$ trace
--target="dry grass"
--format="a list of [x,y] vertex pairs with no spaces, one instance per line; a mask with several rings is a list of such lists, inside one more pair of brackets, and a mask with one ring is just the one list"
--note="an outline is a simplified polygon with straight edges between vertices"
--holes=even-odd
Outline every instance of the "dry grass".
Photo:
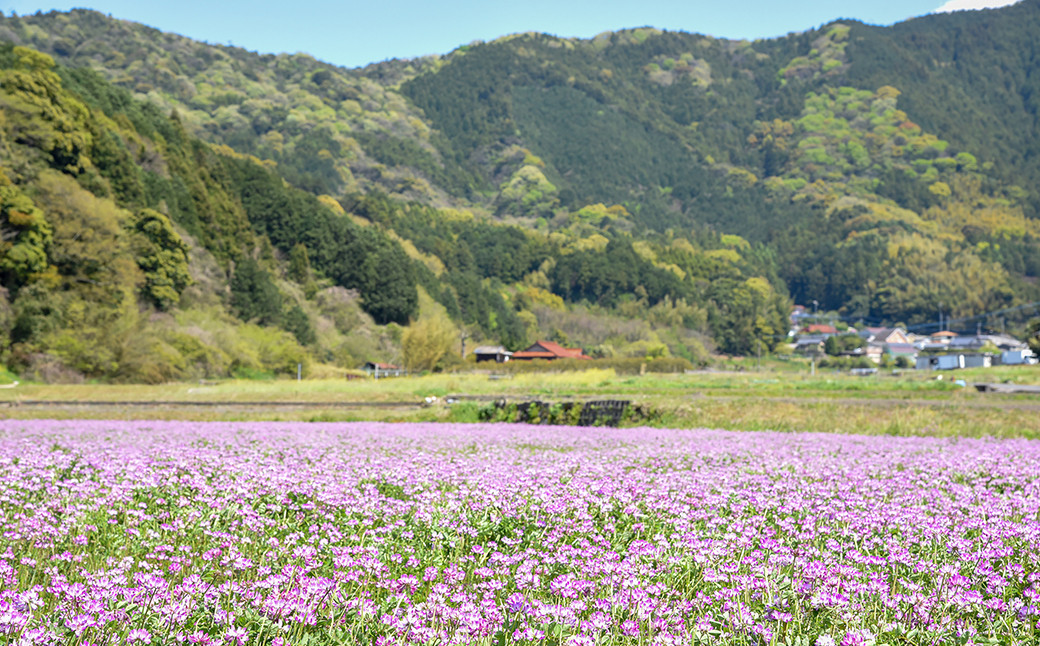
[[[26,385],[0,390],[0,416],[28,418],[94,418],[123,419],[379,421],[475,421],[477,408],[492,399],[559,401],[569,399],[622,398],[644,403],[661,414],[652,422],[661,426],[906,435],[1040,437],[1040,397],[984,394],[951,383],[952,379],[1040,384],[1040,367],[1007,367],[999,369],[946,374],[940,382],[934,373],[907,371],[900,375],[886,374],[863,378],[834,373],[807,374],[788,371],[703,372],[684,375],[619,376],[610,370],[560,373],[518,374],[504,379],[487,373],[452,374],[375,380],[227,381],[216,383],[181,383],[161,385]],[[461,396],[462,404],[447,406],[442,402],[452,396]],[[426,398],[437,398],[434,406],[421,407]],[[272,401],[287,405],[271,407]]]

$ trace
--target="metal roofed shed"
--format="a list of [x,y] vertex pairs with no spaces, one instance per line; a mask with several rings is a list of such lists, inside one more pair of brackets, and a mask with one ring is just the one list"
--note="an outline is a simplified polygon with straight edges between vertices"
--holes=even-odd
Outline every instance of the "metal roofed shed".
[[513,353],[507,350],[502,346],[479,346],[472,350],[477,362],[493,361],[497,363],[503,363],[507,362],[513,357]]

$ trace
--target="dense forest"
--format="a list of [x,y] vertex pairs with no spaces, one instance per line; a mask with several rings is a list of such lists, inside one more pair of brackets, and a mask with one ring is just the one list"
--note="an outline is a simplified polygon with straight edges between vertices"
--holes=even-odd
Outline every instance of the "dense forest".
[[[526,33],[461,48],[447,55],[344,69],[301,55],[272,55],[201,43],[87,10],[0,18],[0,364],[31,379],[142,381],[294,373],[299,362],[315,375],[356,367],[366,360],[402,362],[419,371],[458,364],[461,338],[519,349],[540,337],[560,341],[601,357],[675,357],[703,365],[713,352],[746,354],[784,342],[791,303],[816,303],[851,322],[925,324],[937,314],[994,326],[983,314],[1040,301],[1040,139],[1037,66],[1040,0],[1026,0],[1006,9],[927,16],[883,29],[846,20],[778,39],[749,42],[641,28],[581,40]],[[1024,307],[1009,324],[1025,326],[1032,310]]]

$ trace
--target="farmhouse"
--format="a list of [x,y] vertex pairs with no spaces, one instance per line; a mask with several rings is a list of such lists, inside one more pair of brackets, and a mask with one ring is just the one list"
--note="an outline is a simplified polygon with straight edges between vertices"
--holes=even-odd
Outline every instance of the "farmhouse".
[[960,335],[946,330],[932,335],[926,342],[919,344],[922,353],[917,360],[917,369],[946,369],[980,367],[986,368],[998,365],[1028,364],[1035,361],[1027,343],[1009,335],[1003,334],[970,334]]
[[513,353],[508,351],[502,346],[478,346],[473,352],[477,362],[493,361],[497,363],[504,363],[509,361],[513,357]]
[[799,354],[814,355],[824,355],[825,337],[820,335],[802,336],[795,342],[794,351]]
[[528,360],[539,359],[552,360],[565,358],[580,359],[592,359],[585,354],[581,348],[566,348],[556,343],[543,340],[539,340],[525,350],[513,353],[513,359],[518,360]]
[[904,357],[912,363],[916,360],[918,353],[918,349],[913,345],[909,343],[897,343],[893,342],[885,344],[885,352],[889,355],[896,358],[901,356]]
[[859,335],[869,343],[888,344],[909,344],[910,341],[904,329],[899,328],[867,327],[859,332]]
[[948,345],[951,351],[979,351],[985,347],[994,348],[1001,351],[1008,351],[1019,350],[1028,348],[1028,344],[1009,335],[970,335],[958,336],[950,338]]
[[371,362],[367,362],[364,367],[364,371],[375,378],[388,377],[397,377],[407,375],[407,371],[399,366],[387,363]]
[[803,330],[804,334],[824,336],[836,336],[839,332],[833,325],[814,323],[806,326]]

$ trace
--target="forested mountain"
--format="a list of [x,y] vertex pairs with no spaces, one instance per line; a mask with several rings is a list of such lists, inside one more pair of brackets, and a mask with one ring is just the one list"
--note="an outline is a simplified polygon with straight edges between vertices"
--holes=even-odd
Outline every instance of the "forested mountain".
[[194,41],[86,10],[0,18],[0,254],[0,362],[43,378],[169,379],[187,376],[292,372],[297,362],[352,367],[364,360],[407,360],[419,369],[446,364],[463,334],[516,349],[539,337],[579,344],[602,356],[678,356],[702,362],[709,348],[742,354],[783,339],[790,302],[811,302],[872,323],[929,322],[940,308],[956,319],[1040,300],[1040,129],[1037,122],[1040,0],[1027,0],[1006,9],[930,16],[882,29],[846,20],[778,39],[748,42],[642,28],[581,40],[526,33],[465,47],[443,56],[345,70],[302,55],[266,55]]

